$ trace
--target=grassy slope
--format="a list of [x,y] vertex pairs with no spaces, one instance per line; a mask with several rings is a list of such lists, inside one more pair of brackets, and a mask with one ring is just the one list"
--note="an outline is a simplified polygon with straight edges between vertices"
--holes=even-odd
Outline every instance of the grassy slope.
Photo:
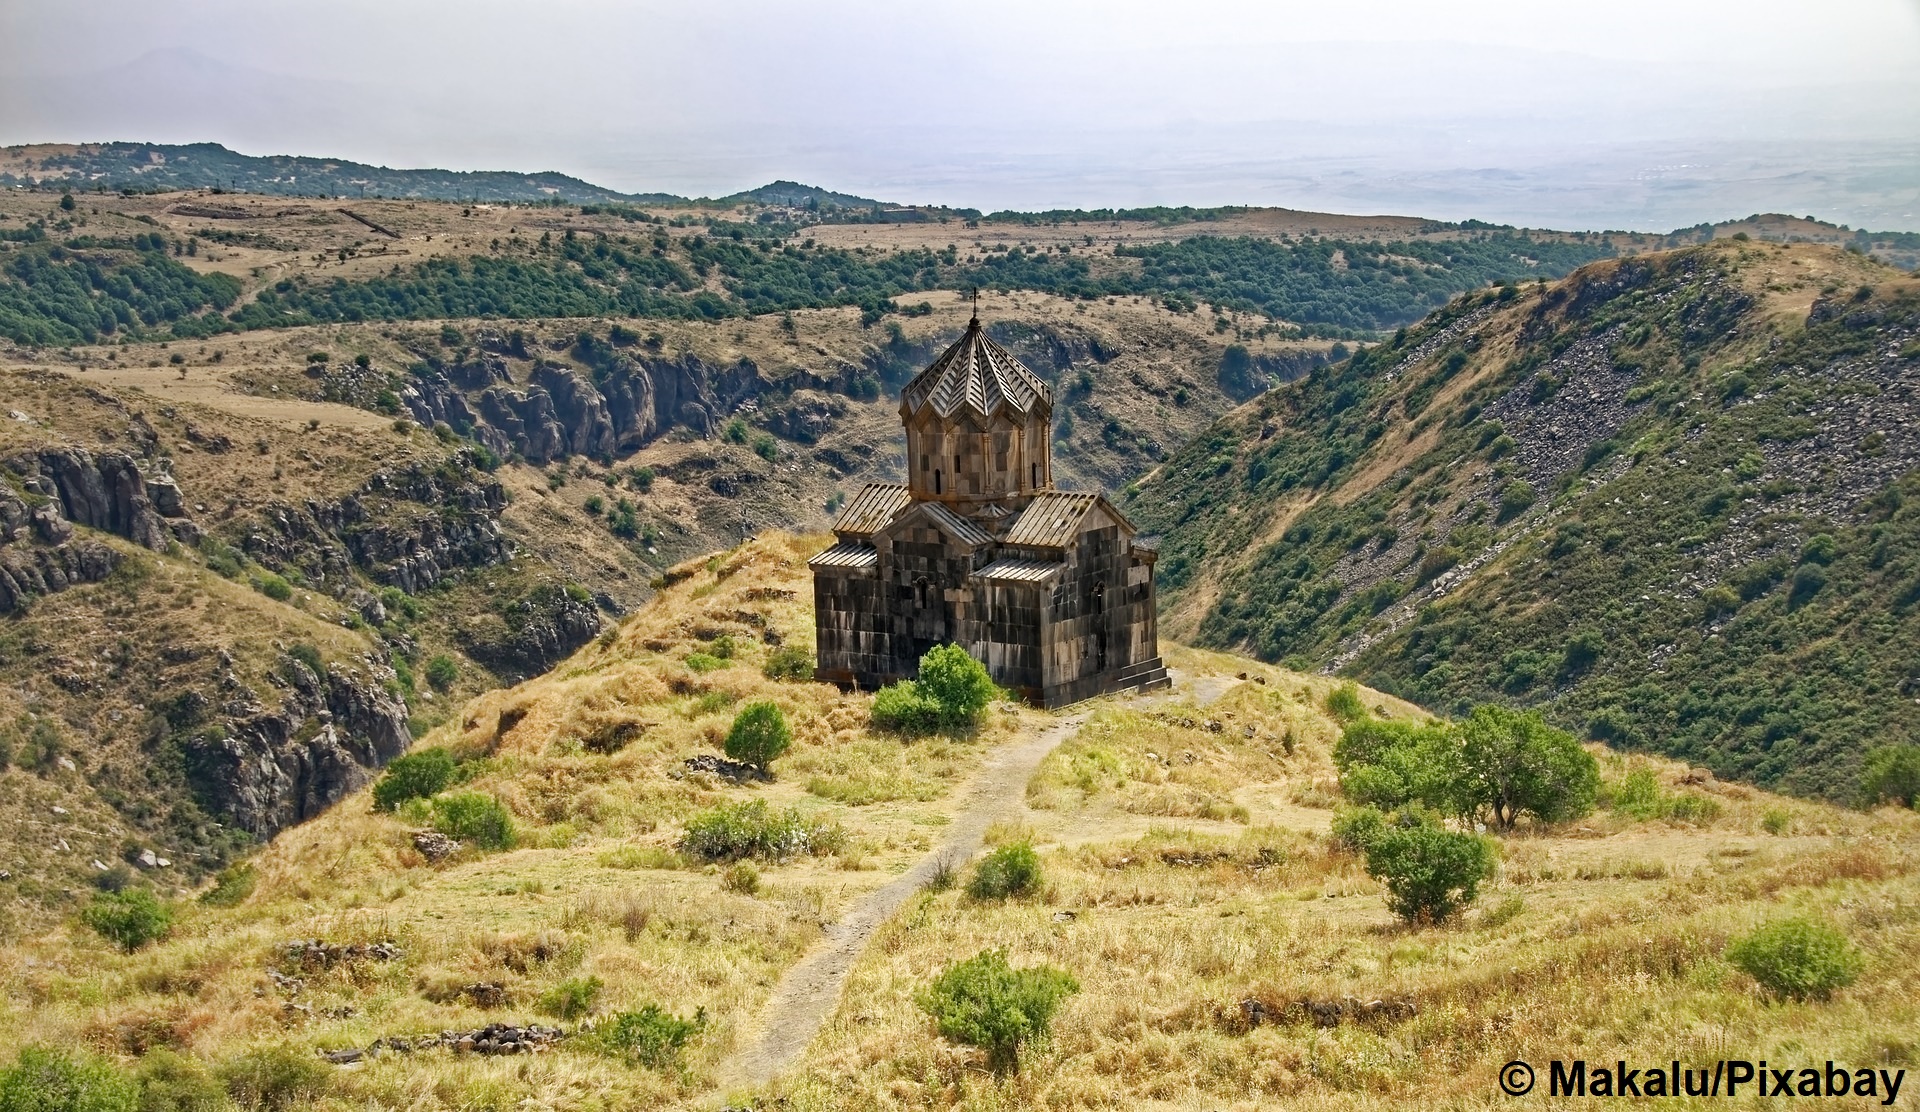
[[1540,704],[1571,727],[1801,792],[1849,797],[1866,747],[1920,737],[1911,646],[1920,638],[1920,514],[1916,513],[1914,416],[1920,312],[1913,280],[1832,248],[1729,243],[1588,268],[1556,288],[1523,287],[1512,300],[1472,295],[1362,358],[1244,406],[1163,465],[1129,505],[1146,527],[1167,532],[1161,573],[1170,590],[1169,629],[1302,665],[1343,667],[1373,683],[1440,709],[1494,696]]
[[[804,645],[812,635],[805,607],[789,596],[805,586],[804,560],[821,542],[776,536],[699,565],[623,628],[618,640],[592,646],[550,676],[481,697],[429,740],[485,757],[466,788],[495,794],[515,811],[523,848],[497,856],[465,856],[433,868],[410,846],[408,822],[369,813],[365,791],[282,836],[258,856],[259,892],[231,912],[189,905],[171,941],[132,957],[114,955],[75,927],[19,939],[2,957],[10,1045],[79,1040],[107,1050],[174,1044],[218,1061],[263,1040],[327,1047],[368,1044],[378,1035],[535,1018],[531,1002],[548,984],[572,975],[600,975],[611,1008],[658,1002],[686,1016],[703,1006],[713,1022],[679,1078],[572,1054],[528,1060],[385,1060],[364,1071],[340,1074],[342,1102],[457,1107],[490,1093],[521,1092],[622,1107],[697,1090],[734,1029],[850,895],[877,885],[931,844],[955,783],[1024,712],[998,712],[974,742],[899,742],[867,733],[862,700],[815,684],[775,684],[758,672],[767,632]],[[839,821],[849,837],[840,855],[767,868],[767,887],[755,898],[723,892],[715,869],[677,868],[671,847],[687,814],[718,802],[748,798],[798,804]],[[774,697],[795,722],[796,748],[776,765],[778,784],[737,788],[702,775],[679,775],[682,758],[714,751],[738,699]],[[278,942],[315,935],[335,941],[393,938],[407,951],[404,961],[312,976],[297,1000],[321,1013],[350,1003],[357,1016],[301,1022],[265,980]],[[505,1015],[428,999],[476,980],[504,980],[513,1003]],[[742,645],[740,660],[701,677],[680,660],[724,631]],[[579,740],[614,723],[638,723],[643,735],[612,757],[582,753]],[[559,956],[529,964],[520,953],[542,937]],[[500,712],[510,708],[521,719],[500,735]]]
[[[1919,822],[1910,814],[1859,815],[1732,786],[1679,787],[1680,767],[1653,763],[1667,794],[1694,797],[1693,826],[1601,813],[1573,828],[1507,838],[1502,877],[1461,927],[1413,931],[1393,925],[1373,881],[1324,838],[1337,796],[1324,703],[1331,680],[1169,645],[1172,664],[1220,697],[1210,705],[1107,703],[1033,778],[1028,823],[991,836],[1034,838],[1050,879],[1037,899],[981,905],[956,892],[921,895],[880,932],[801,1072],[775,1085],[793,1108],[1259,1107],[1279,1097],[1326,1106],[1383,1107],[1434,1099],[1491,1104],[1497,1063],[1578,1048],[1590,1058],[1723,1055],[1907,1064],[1920,1031],[1903,973],[1920,938],[1913,915]],[[397,1035],[539,1018],[531,1002],[563,977],[601,976],[607,1008],[706,1009],[711,1021],[674,1070],[629,1069],[574,1046],[534,1058],[493,1059],[428,1051],[334,1072],[316,1107],[706,1106],[714,1067],[777,979],[852,895],[881,884],[925,850],[984,752],[1052,716],[998,709],[978,740],[903,742],[865,730],[864,698],[759,676],[762,628],[804,645],[809,629],[803,559],[821,540],[772,535],[698,565],[620,631],[543,678],[475,700],[433,740],[487,755],[470,786],[505,800],[522,828],[523,848],[430,866],[409,846],[407,821],[368,813],[363,792],[259,854],[260,889],[235,910],[188,906],[172,940],[124,957],[70,924],[0,949],[6,1047],[46,1041],[130,1058],[146,1047],[170,1045],[215,1064],[262,1044],[330,1049]],[[995,1082],[973,1052],[935,1037],[911,996],[938,968],[992,944],[1073,970],[1083,986],[1017,1080]],[[839,821],[850,840],[840,855],[766,867],[760,896],[726,892],[716,869],[678,865],[670,849],[687,815],[720,800],[793,802]],[[1728,936],[1789,907],[1833,915],[1869,955],[1864,979],[1829,1004],[1770,1006],[1717,956]],[[794,717],[797,738],[773,785],[741,787],[674,773],[683,757],[713,750],[735,699],[772,696]],[[1411,999],[1414,1019],[1320,1031],[1295,1020],[1246,1031],[1239,1002],[1347,997]],[[282,941],[398,941],[402,959],[306,974],[297,1013],[267,976]],[[748,647],[737,664],[696,677],[680,660],[721,631]],[[644,736],[610,758],[581,753],[578,741],[615,722],[645,723]],[[511,1003],[482,1012],[447,995],[472,981],[503,981]],[[1417,716],[1410,704],[1368,692],[1375,714]],[[1607,757],[1609,781],[1646,759]],[[522,716],[501,736],[501,711]]]
[[[1206,711],[1103,712],[1035,778],[1031,834],[1043,845],[1047,891],[1031,902],[979,903],[958,892],[922,895],[883,930],[854,974],[840,1011],[783,1094],[793,1109],[998,1108],[1303,1108],[1502,1107],[1496,1071],[1515,1056],[1544,1067],[1550,1058],[1692,1063],[1729,1056],[1799,1062],[1912,1063],[1920,1015],[1904,985],[1920,931],[1914,912],[1920,823],[1912,813],[1853,814],[1727,785],[1698,790],[1675,785],[1684,768],[1639,757],[1602,756],[1609,784],[1635,767],[1654,767],[1666,793],[1705,799],[1714,817],[1697,823],[1643,822],[1606,810],[1575,826],[1503,839],[1501,874],[1460,926],[1414,930],[1395,923],[1357,859],[1328,845],[1332,729],[1318,709],[1326,681],[1253,666],[1269,685],[1242,684]],[[988,947],[1006,947],[1015,966],[1045,962],[1072,971],[1082,986],[1015,1079],[994,1081],[977,1053],[934,1039],[912,996],[946,965]],[[1727,940],[1787,912],[1832,916],[1869,955],[1862,981],[1829,1003],[1774,1005],[1720,957]],[[1412,1018],[1351,1021],[1323,1030],[1298,1013],[1248,1029],[1246,1000],[1281,1013],[1300,1000],[1338,1001],[1409,1001]],[[1246,824],[1188,818],[1214,805]],[[1788,817],[1780,836],[1761,831],[1768,811]]]

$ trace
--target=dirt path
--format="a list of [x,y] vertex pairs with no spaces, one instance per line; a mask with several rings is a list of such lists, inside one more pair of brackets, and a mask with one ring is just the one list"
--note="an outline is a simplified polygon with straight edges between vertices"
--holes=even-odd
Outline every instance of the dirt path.
[[[931,878],[944,860],[958,870],[982,848],[985,832],[993,823],[1018,821],[1026,814],[1026,786],[1048,753],[1076,732],[1089,715],[1082,710],[994,751],[970,784],[940,844],[898,878],[855,901],[837,922],[825,929],[830,943],[805,957],[783,977],[742,1046],[718,1068],[722,1094],[766,1086],[795,1062],[838,1004],[846,980],[875,930]],[[1176,675],[1173,690],[1136,700],[1144,703],[1186,694],[1205,706],[1235,682],[1225,677]]]

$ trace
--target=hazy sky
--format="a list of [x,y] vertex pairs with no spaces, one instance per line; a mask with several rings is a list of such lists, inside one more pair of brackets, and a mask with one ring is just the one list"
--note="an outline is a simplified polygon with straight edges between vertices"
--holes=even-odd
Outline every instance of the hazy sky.
[[1279,2],[1047,2],[794,3],[439,0],[0,0],[0,142],[99,140],[218,141],[245,152],[332,155],[397,166],[564,170],[616,188],[718,195],[782,176],[891,199],[984,207],[1239,202],[1587,225],[1666,226],[1769,208],[1910,227],[1920,206],[1920,0],[1543,3],[1539,0]]

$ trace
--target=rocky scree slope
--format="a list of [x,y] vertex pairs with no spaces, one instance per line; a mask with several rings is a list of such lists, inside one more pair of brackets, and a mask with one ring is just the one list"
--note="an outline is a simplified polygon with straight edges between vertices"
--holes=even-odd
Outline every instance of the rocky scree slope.
[[1727,243],[1593,265],[1558,283],[1472,293],[1390,341],[1237,410],[1158,469],[1125,508],[1165,536],[1161,571],[1175,634],[1347,674],[1442,711],[1493,697],[1538,705],[1572,729],[1801,793],[1853,799],[1863,752],[1878,744],[1920,741],[1920,284],[1877,263],[1829,247]]

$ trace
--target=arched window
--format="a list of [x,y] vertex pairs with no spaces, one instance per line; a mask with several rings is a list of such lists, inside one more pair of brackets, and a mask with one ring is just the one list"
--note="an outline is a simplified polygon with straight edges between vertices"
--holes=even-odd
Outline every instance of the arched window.
[[1038,463],[1031,464],[1031,486],[1036,489],[1039,485],[1039,474]]
[[942,474],[939,469],[935,469],[933,475],[934,492],[937,495],[942,493]]

